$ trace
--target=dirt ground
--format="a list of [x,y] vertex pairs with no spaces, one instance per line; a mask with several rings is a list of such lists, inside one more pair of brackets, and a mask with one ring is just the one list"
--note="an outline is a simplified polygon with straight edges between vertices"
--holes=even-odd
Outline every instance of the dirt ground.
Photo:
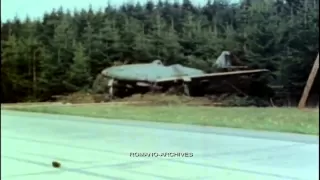
[[[206,97],[193,97],[173,95],[161,94],[148,94],[142,95],[138,94],[133,96],[121,99],[116,99],[108,102],[104,102],[104,95],[96,95],[88,93],[82,93],[78,92],[65,96],[58,96],[56,102],[33,102],[23,103],[1,104],[1,108],[16,108],[29,106],[27,107],[52,106],[86,106],[90,105],[99,106],[121,106],[125,105],[134,106],[143,106],[147,107],[154,106],[178,105],[189,106],[210,106],[221,107],[230,106],[226,100],[227,98],[223,99],[219,98],[214,99]],[[300,109],[301,111],[314,112],[319,112],[319,106],[315,107],[311,107]]]
[[[107,103],[113,103],[111,104],[118,103],[123,104],[156,105],[180,104],[189,105],[195,105],[210,106],[219,105],[219,103],[215,103],[211,100],[210,100],[206,97],[199,97],[195,98],[195,97],[182,96],[162,94],[145,94],[143,95],[137,94],[130,97],[128,97],[121,99],[116,99],[111,101]],[[57,102],[59,102],[65,104],[77,104],[92,103],[96,103],[107,104],[105,103],[107,102],[103,102],[104,98],[104,95],[97,95],[86,93],[74,93],[67,96],[61,96],[57,97]]]
[[150,106],[173,105],[196,106],[219,106],[223,103],[216,103],[209,99],[205,97],[197,97],[199,98],[192,97],[173,95],[159,94],[155,94],[135,95],[121,99],[116,99],[108,102],[104,102],[104,95],[95,95],[87,93],[75,93],[65,96],[56,96],[57,100],[54,102],[41,102],[23,103],[1,104],[1,107],[5,108],[16,107],[23,107],[30,106],[34,107],[51,105],[49,106],[85,106],[89,105],[102,106],[108,105],[113,106],[123,105],[146,106]]

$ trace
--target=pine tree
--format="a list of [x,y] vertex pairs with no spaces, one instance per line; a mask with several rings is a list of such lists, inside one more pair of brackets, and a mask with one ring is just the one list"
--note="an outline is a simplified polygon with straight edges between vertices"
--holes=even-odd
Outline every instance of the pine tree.
[[78,43],[74,43],[74,50],[73,61],[71,65],[69,70],[67,72],[67,77],[65,81],[64,82],[67,86],[70,91],[78,91],[86,89],[87,91],[89,87],[90,87],[92,83],[92,79],[90,71],[89,60],[88,56],[85,55],[85,49],[82,44]]

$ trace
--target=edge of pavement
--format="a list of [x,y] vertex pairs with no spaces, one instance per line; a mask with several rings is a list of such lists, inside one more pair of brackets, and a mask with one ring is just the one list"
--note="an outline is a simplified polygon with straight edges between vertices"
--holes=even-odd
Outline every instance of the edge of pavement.
[[69,115],[55,114],[32,112],[26,112],[10,110],[5,110],[1,109],[1,120],[5,116],[20,116],[25,117],[25,116],[37,118],[44,120],[65,121],[75,121],[81,123],[94,123],[110,125],[125,126],[138,127],[155,129],[159,129],[171,131],[184,131],[196,133],[215,134],[219,135],[234,136],[239,136],[251,138],[265,139],[296,142],[310,144],[319,144],[319,135],[310,135],[290,133],[276,132],[253,130],[234,128],[217,127],[209,126],[193,125],[172,123],[158,122],[152,122],[126,119],[98,118],[78,116]]

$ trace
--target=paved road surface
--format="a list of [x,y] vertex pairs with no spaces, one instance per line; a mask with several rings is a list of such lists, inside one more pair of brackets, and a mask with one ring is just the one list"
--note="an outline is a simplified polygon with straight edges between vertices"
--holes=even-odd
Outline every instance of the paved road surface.
[[[314,137],[288,134],[258,132],[219,128],[208,128],[196,126],[178,125],[170,125],[162,123],[151,123],[128,121],[105,120],[89,118],[28,113],[1,110],[1,179],[6,180],[55,180],[59,179],[96,180],[100,179],[109,180],[213,180],[300,180],[319,180],[319,163],[318,138]],[[165,153],[176,157],[130,157],[130,153],[143,153]],[[50,165],[53,160],[59,160],[62,164],[61,169],[55,169]],[[194,154],[186,154],[193,157],[181,157],[184,152]],[[179,158],[177,153],[181,153]]]

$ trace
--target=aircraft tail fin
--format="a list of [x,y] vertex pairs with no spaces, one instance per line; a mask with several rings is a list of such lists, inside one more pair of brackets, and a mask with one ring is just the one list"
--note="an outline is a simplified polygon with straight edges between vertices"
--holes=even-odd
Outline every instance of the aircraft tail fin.
[[217,59],[213,63],[213,67],[219,69],[237,68],[247,68],[247,66],[243,66],[244,64],[240,61],[238,57],[237,57],[229,51],[223,51]]

